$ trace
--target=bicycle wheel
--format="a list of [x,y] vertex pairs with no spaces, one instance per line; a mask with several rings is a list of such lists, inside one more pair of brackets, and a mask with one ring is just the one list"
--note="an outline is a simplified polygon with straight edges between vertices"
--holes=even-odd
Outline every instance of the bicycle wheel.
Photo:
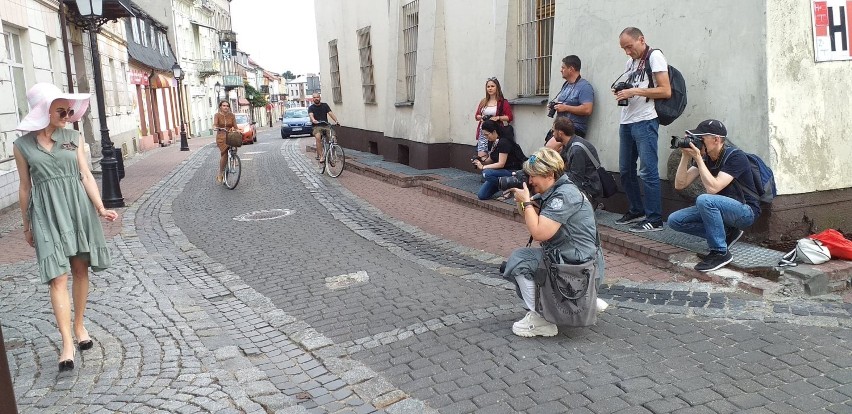
[[345,155],[342,147],[336,144],[331,144],[326,160],[327,167],[326,171],[330,177],[336,178],[343,172],[345,165]]
[[228,159],[228,163],[225,170],[224,178],[223,182],[226,187],[230,189],[234,189],[237,185],[240,179],[241,175],[241,162],[239,156],[235,153],[230,153]]

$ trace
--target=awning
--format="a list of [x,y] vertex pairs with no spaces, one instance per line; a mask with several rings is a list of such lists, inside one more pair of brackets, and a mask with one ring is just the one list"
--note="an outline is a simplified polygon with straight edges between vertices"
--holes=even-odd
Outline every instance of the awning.
[[154,89],[165,88],[172,88],[172,78],[162,74],[158,73],[154,73],[150,78],[150,87]]
[[239,105],[242,106],[249,106],[249,101],[244,98],[240,98],[239,101]]

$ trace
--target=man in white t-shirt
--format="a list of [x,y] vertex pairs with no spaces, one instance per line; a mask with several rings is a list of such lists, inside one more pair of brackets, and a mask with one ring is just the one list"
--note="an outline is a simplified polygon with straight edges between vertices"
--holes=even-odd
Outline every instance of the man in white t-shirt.
[[[629,210],[616,223],[621,224],[634,224],[628,229],[633,232],[661,231],[663,227],[660,182],[658,166],[658,116],[655,109],[654,99],[666,99],[671,97],[671,89],[667,62],[661,51],[651,49],[645,42],[644,34],[637,28],[629,27],[621,32],[619,39],[621,47],[629,57],[622,79],[632,87],[614,92],[616,100],[627,100],[628,104],[622,108],[620,120],[620,140],[619,167],[622,184],[629,203]],[[649,65],[655,87],[649,88],[648,70],[646,65]],[[642,179],[642,188],[640,193],[639,177]],[[637,176],[637,162],[640,158],[639,171]]]

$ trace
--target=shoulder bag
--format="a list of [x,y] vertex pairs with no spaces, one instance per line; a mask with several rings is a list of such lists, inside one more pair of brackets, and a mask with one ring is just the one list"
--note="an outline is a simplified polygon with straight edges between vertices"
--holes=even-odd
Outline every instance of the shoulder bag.
[[585,263],[575,265],[553,263],[548,252],[544,250],[541,263],[535,274],[536,289],[535,302],[536,312],[549,322],[562,326],[581,327],[595,324],[597,317],[596,307],[597,297],[597,286],[595,282],[597,256]]

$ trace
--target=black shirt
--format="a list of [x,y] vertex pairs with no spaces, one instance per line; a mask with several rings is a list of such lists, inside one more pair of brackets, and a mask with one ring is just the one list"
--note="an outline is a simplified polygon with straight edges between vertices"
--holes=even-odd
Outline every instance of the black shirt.
[[329,112],[332,112],[329,106],[325,102],[321,102],[319,105],[311,104],[308,108],[308,113],[313,114],[316,121],[321,122],[328,122],[328,118],[327,116]]
[[598,156],[596,148],[588,141],[580,137],[575,135],[562,148],[561,154],[566,167],[566,173],[569,177],[571,181],[587,194],[593,197],[600,196],[602,192],[599,174],[593,163],[589,158],[585,150],[574,143],[583,143],[597,159]]
[[717,193],[739,201],[751,207],[756,217],[760,215],[760,203],[758,198],[742,190],[741,186],[747,188],[756,194],[757,185],[754,180],[750,163],[745,153],[740,150],[725,146],[724,153],[720,154],[720,159],[715,161],[711,160],[706,154],[704,157],[704,162],[713,177],[717,177],[719,172],[725,172],[735,178],[730,184]]
[[506,162],[502,169],[513,171],[520,170],[524,161],[522,153],[519,146],[517,146],[510,138],[499,138],[495,144],[491,144],[489,150],[489,158],[494,162],[499,162],[499,154],[504,153],[508,154]]

